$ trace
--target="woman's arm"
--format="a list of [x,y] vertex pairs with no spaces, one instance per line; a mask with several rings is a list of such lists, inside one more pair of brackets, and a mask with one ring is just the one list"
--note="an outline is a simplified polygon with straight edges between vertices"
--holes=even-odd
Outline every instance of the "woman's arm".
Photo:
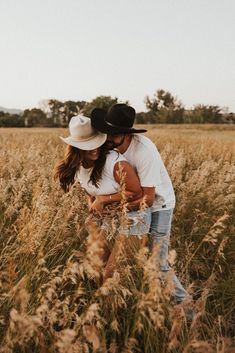
[[119,202],[125,197],[127,201],[133,201],[139,199],[142,195],[142,191],[138,177],[132,166],[126,161],[121,161],[116,163],[114,167],[113,174],[115,180],[119,185],[123,186],[123,190],[117,193],[106,195],[98,195],[96,198],[97,200],[105,205],[114,202]]
[[91,207],[93,202],[94,202],[95,198],[95,197],[90,195],[90,194],[87,193],[87,199],[89,211]]
[[89,205],[89,210],[92,212],[96,212],[101,213],[103,209],[103,207],[114,202],[120,202],[123,198],[124,195],[125,197],[127,202],[130,201],[132,201],[134,197],[134,193],[132,192],[124,191],[126,192],[120,192],[112,194],[104,195],[97,195],[94,199],[91,205]]
[[[117,183],[124,186],[124,190],[114,194],[106,195],[98,195],[92,205],[90,209],[91,211],[100,212],[103,206],[115,202],[120,202],[123,198],[124,195],[128,201],[132,201],[137,200],[142,198],[142,189],[140,184],[139,179],[135,171],[131,165],[126,161],[120,161],[115,164],[113,172],[113,176]],[[141,204],[141,202],[138,203]]]
[[136,198],[134,193],[129,191],[123,191],[125,192],[120,192],[112,194],[104,195],[100,195],[96,196],[96,198],[97,200],[105,205],[115,202],[119,202],[122,200],[123,196],[125,197],[127,201],[131,201]]
[[[129,191],[125,191],[126,196],[127,206],[129,210],[138,210],[144,203],[147,207],[151,207],[154,201],[155,197],[155,187],[142,187],[142,193],[141,197],[136,197],[136,193]],[[107,195],[103,195],[97,196],[98,202],[100,202],[104,204],[104,205],[117,201],[119,202],[123,196],[122,197],[121,193],[115,193],[117,194]]]
[[126,161],[121,161],[116,163],[114,167],[113,174],[114,178],[119,185],[123,186],[125,192],[133,193],[132,194],[132,199],[137,199],[141,197],[142,195],[142,190],[139,179],[133,167]]

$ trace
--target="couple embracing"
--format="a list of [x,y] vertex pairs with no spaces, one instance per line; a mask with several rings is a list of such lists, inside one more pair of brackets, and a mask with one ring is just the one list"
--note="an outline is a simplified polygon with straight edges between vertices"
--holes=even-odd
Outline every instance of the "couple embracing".
[[[135,109],[125,104],[115,104],[107,111],[100,108],[93,109],[90,119],[84,116],[76,116],[71,119],[69,124],[70,136],[62,139],[67,145],[65,157],[55,168],[55,179],[59,178],[60,184],[64,191],[68,191],[70,187],[74,182],[78,181],[88,194],[88,200],[92,223],[97,225],[100,240],[104,246],[101,255],[104,264],[103,281],[111,277],[118,264],[120,252],[125,252],[127,257],[135,256],[133,252],[146,245],[149,238],[148,246],[152,248],[156,243],[159,249],[156,261],[156,271],[158,267],[162,273],[167,273],[170,269],[168,262],[168,249],[173,211],[175,206],[175,195],[171,181],[157,148],[151,140],[142,134],[146,130],[133,128],[135,117]],[[188,295],[175,274],[173,272],[172,281],[173,294],[176,304],[181,303]],[[122,213],[118,208],[124,196],[127,202],[126,222],[120,222]],[[110,233],[115,234],[114,241],[110,247]],[[109,217],[112,209],[116,210],[114,217]]]

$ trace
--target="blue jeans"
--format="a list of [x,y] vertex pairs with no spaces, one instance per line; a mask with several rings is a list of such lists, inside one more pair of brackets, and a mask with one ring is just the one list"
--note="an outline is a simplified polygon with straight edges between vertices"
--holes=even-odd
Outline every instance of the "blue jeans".
[[[160,245],[159,246],[159,251],[158,264],[160,268],[160,271],[165,273],[171,269],[171,268],[168,262],[168,249],[170,237],[170,233],[173,213],[173,209],[169,210],[163,210],[152,212],[152,217],[150,231],[150,235],[151,239],[152,247],[156,244]],[[176,303],[180,303],[188,294],[180,282],[174,272],[172,279],[173,279],[174,295]]]
[[149,232],[151,221],[151,208],[146,208],[145,210],[141,211],[140,210],[136,211],[131,211],[127,212],[127,223],[130,222],[130,224],[124,225],[121,226],[120,232],[123,234],[128,235],[126,236],[134,235],[138,236],[140,239],[143,235],[147,235]]
[[99,216],[90,215],[87,219],[89,218],[94,220],[102,230],[106,233],[107,239],[111,239],[116,235],[114,234],[120,233],[124,235],[129,236],[136,235],[140,240],[145,234],[146,236],[149,232],[151,221],[151,208],[147,208],[143,210],[132,211],[128,211],[124,220],[122,220],[120,212],[117,211],[115,215],[111,213],[103,214],[102,218]]

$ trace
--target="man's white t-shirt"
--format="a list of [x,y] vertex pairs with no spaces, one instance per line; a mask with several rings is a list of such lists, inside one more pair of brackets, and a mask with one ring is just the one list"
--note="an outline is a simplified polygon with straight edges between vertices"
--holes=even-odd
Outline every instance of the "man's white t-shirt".
[[108,153],[106,160],[99,183],[98,187],[92,184],[90,180],[91,173],[93,168],[88,168],[90,169],[85,168],[81,165],[78,171],[76,172],[74,180],[80,182],[81,187],[85,189],[89,194],[93,196],[113,194],[119,192],[121,188],[114,178],[113,173],[114,168],[115,164],[121,161],[126,161],[125,157],[120,153],[113,150]]
[[139,134],[133,134],[131,142],[127,150],[123,155],[126,159],[133,167],[136,171],[139,177],[141,186],[144,187],[155,187],[155,198],[154,202],[152,206],[152,212],[171,209],[175,207],[175,196],[174,191],[171,180],[168,174],[161,157],[155,145],[151,140],[144,136]]

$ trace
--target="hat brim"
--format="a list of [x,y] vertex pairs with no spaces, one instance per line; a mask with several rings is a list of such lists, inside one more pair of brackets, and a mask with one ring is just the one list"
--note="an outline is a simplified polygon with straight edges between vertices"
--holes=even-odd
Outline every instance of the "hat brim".
[[146,129],[139,129],[124,127],[117,127],[113,126],[106,122],[105,118],[106,116],[106,112],[105,110],[100,108],[95,108],[91,115],[91,125],[97,130],[103,133],[108,134],[122,134],[139,133],[143,133],[147,131]]
[[70,136],[65,138],[60,136],[61,140],[67,144],[80,149],[83,150],[92,150],[97,148],[103,145],[105,142],[107,138],[107,135],[99,132],[98,135],[88,141],[77,141]]

